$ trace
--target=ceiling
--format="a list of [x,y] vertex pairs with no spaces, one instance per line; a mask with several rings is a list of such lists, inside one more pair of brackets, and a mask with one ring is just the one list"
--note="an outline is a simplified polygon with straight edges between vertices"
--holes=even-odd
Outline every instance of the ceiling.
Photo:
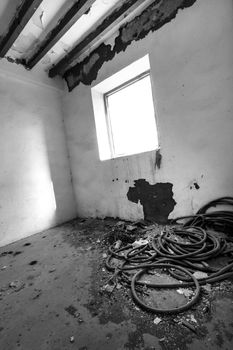
[[[98,68],[107,60],[113,58],[116,53],[123,51],[132,41],[141,39],[150,32],[158,29],[176,16],[178,10],[192,5],[197,0],[0,0],[0,58],[6,57],[10,62],[24,65],[26,69],[32,69],[37,65],[41,66],[52,77],[59,75],[72,82],[73,85],[77,85],[73,78],[79,81],[89,82],[91,77],[85,78],[86,72],[85,63],[90,68],[94,65]],[[80,74],[80,64],[82,64],[82,70]],[[92,74],[91,79],[97,74]]]
[[[79,42],[105,18],[119,7],[130,1],[127,0],[100,0],[90,1],[58,0],[45,0],[41,1],[30,1],[30,3],[34,3],[37,8],[33,15],[30,17],[18,36],[4,56],[8,57],[12,61],[20,62],[20,60],[24,60],[28,61],[37,51],[40,46],[51,31],[57,26],[59,22],[73,6],[73,12],[70,16],[70,24],[66,27],[63,35],[59,39],[54,41],[54,45],[43,55],[39,62],[43,66],[45,70],[49,70],[52,66],[62,58]],[[9,31],[11,22],[16,18],[25,1],[21,0],[1,0],[0,5],[0,41]],[[80,8],[75,9],[75,5],[84,3]],[[143,1],[139,1],[138,3],[140,6]],[[136,1],[130,2],[137,3]]]

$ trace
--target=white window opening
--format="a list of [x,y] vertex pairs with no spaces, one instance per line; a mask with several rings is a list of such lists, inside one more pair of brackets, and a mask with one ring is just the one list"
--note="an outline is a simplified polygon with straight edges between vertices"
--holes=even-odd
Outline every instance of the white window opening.
[[149,57],[147,55],[101,83],[92,89],[92,94],[100,159],[102,160],[131,155],[153,150],[158,149],[158,136],[155,115],[149,66]]

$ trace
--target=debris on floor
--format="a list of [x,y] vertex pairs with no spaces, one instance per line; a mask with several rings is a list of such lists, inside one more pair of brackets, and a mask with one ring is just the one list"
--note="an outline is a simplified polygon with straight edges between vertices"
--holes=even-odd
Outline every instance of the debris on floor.
[[[191,228],[175,222],[170,225],[164,226],[151,223],[132,223],[117,219],[78,219],[30,237],[30,248],[25,249],[24,253],[13,255],[28,243],[28,238],[13,244],[0,250],[0,266],[10,267],[0,271],[0,297],[1,303],[0,326],[0,348],[6,350],[17,349],[32,350],[48,350],[77,348],[79,350],[116,350],[123,349],[134,350],[145,349],[172,350],[176,349],[225,350],[232,348],[233,334],[232,316],[233,312],[232,248],[230,240],[229,226],[218,231],[206,226],[203,220],[203,227],[195,226]],[[132,299],[131,286],[135,274],[142,272],[133,282],[137,296],[146,306],[160,308],[162,312],[150,312]],[[189,307],[181,312],[167,313],[163,311],[172,308],[179,311],[180,307],[186,306],[190,302]],[[26,285],[16,293],[17,284],[10,286],[10,282],[21,281]],[[206,274],[196,278],[198,285],[193,285],[194,275],[198,271]],[[146,240],[146,244],[133,247],[133,242]],[[106,285],[115,288],[109,293],[103,290]],[[126,229],[129,224],[138,228],[131,231]],[[193,302],[198,290],[200,286],[198,299]],[[55,267],[57,272],[50,273]],[[151,285],[160,286],[151,289]],[[121,241],[116,248],[116,241]],[[184,258],[183,254],[191,254]]]
[[80,314],[76,308],[77,307],[75,307],[72,305],[69,306],[64,309],[71,315],[76,318],[77,318],[81,315]]
[[24,288],[25,284],[25,283],[21,281],[16,280],[14,281],[9,283],[9,287],[11,288],[16,292],[17,292]]
[[193,332],[196,333],[197,331],[195,327],[196,326],[194,326],[189,322],[185,320],[181,320],[180,324],[186,327]]
[[126,228],[127,231],[133,231],[137,229],[137,226],[131,225],[127,225]]
[[193,291],[186,288],[181,288],[177,289],[177,292],[180,294],[186,295],[184,296],[188,298],[192,296],[193,296]]
[[153,322],[155,322],[153,323],[157,325],[163,320],[161,318],[157,317],[156,317]]
[[74,336],[71,336],[70,339],[70,343],[74,343],[75,339]]
[[211,292],[211,284],[207,283],[207,284],[202,286],[203,289],[207,292]]
[[[207,291],[211,290],[211,284],[233,276],[233,262],[229,258],[227,264],[222,267],[217,267],[210,263],[212,260],[230,255],[231,248],[231,241],[221,235],[221,228],[223,233],[233,227],[233,211],[213,211],[206,213],[209,208],[218,205],[229,205],[233,206],[233,198],[229,197],[225,197],[216,200],[209,203],[199,210],[197,214],[184,224],[176,224],[176,222],[187,218],[185,217],[178,218],[173,221],[175,225],[162,227],[160,234],[157,232],[149,237],[147,232],[141,237],[137,237],[134,242],[125,242],[125,240],[118,240],[109,247],[109,255],[105,262],[107,270],[117,276],[117,282],[128,286],[131,290],[132,297],[135,303],[143,309],[150,312],[168,314],[179,313],[189,309],[198,302],[200,298],[201,286]],[[162,307],[158,299],[158,292],[162,290],[164,299],[165,292],[168,293],[175,289],[178,294],[185,296],[186,301],[167,307]],[[115,285],[105,286],[105,289],[111,293],[114,291]]]
[[148,244],[148,240],[146,239],[144,239],[140,238],[140,239],[135,241],[135,242],[132,243],[132,247],[135,248],[143,246]]

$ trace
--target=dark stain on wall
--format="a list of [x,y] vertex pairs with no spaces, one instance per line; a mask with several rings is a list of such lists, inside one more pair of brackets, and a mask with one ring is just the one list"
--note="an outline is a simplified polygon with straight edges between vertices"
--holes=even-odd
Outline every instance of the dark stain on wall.
[[63,76],[67,83],[69,91],[73,90],[78,85],[82,83],[89,86],[97,77],[99,70],[105,62],[112,60],[114,56],[120,52],[125,51],[128,46],[134,41],[142,40],[149,32],[154,32],[170,21],[175,18],[179,9],[183,9],[192,6],[196,0],[164,0],[159,3],[156,1],[149,6],[138,16],[120,28],[119,33],[115,40],[113,48],[109,45],[103,43],[81,62],[67,70]]
[[200,189],[200,185],[196,182],[198,181],[193,181],[193,183],[189,186],[190,190],[194,189],[194,187],[197,191],[198,190]]
[[155,168],[157,167],[159,170],[161,166],[162,156],[160,152],[160,149],[158,149],[157,151],[156,149],[155,162]]
[[193,182],[195,183],[193,184],[196,190],[200,189],[200,187],[197,182]]
[[168,217],[173,210],[176,203],[173,197],[173,192],[172,190],[173,184],[169,183],[157,183],[152,185],[144,179],[139,179],[134,181],[134,187],[130,187],[127,194],[127,198],[131,201],[135,203],[139,202],[143,207],[144,216],[145,220],[147,220],[161,224],[165,224],[169,222]]

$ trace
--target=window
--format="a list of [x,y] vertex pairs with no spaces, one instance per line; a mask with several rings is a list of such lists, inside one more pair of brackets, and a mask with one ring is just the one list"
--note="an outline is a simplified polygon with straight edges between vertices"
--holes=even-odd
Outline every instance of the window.
[[158,148],[158,136],[157,132],[151,82],[149,66],[149,57],[147,55],[142,59],[137,61],[98,85],[92,89],[92,94],[95,118],[100,157],[101,160],[108,159],[140,153]]

